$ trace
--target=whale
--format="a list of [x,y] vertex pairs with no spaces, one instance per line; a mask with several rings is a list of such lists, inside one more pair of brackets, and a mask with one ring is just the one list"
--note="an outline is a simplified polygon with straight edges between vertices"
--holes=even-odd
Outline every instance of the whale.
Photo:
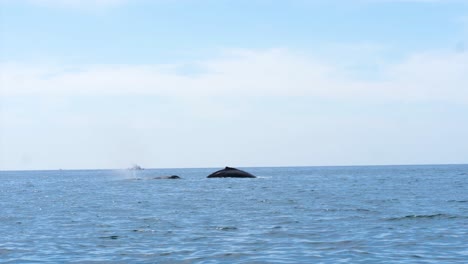
[[257,177],[245,171],[230,167],[225,167],[224,169],[220,170],[217,171],[207,176],[207,178],[255,178]]
[[180,179],[182,178],[176,175],[172,175],[170,176],[161,176],[155,177],[152,179]]

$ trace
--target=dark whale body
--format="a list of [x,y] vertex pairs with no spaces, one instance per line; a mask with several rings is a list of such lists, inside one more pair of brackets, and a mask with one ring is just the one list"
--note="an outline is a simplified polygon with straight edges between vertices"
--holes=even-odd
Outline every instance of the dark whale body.
[[249,173],[235,168],[229,167],[225,167],[225,169],[220,170],[213,173],[206,177],[209,178],[255,178],[257,177]]
[[154,179],[180,179],[182,178],[176,175],[171,175],[173,176],[161,176],[153,178]]

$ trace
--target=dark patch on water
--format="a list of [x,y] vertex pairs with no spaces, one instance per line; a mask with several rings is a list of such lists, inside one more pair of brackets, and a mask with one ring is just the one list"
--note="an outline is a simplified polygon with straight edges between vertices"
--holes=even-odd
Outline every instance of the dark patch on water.
[[216,230],[225,231],[234,231],[238,230],[238,228],[233,226],[227,226],[223,227],[216,227]]
[[326,208],[321,210],[328,212],[375,212],[375,211],[367,209],[361,208]]
[[115,240],[119,238],[120,237],[116,235],[112,235],[110,236],[98,237],[101,239],[108,239]]
[[4,249],[0,248],[0,255],[8,254],[12,252],[14,251],[9,249]]
[[468,201],[468,200],[448,200],[448,202],[463,203],[467,203]]
[[403,220],[422,219],[435,219],[439,218],[450,219],[460,218],[457,216],[451,215],[439,213],[440,214],[421,215],[408,215],[400,217],[394,217],[388,218],[386,219],[390,221]]

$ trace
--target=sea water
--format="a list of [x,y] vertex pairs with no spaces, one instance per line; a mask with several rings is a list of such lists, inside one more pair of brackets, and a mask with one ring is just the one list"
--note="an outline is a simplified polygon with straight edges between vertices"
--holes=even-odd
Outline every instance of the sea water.
[[[123,170],[37,171],[0,171],[0,263],[262,263],[468,263],[468,165],[447,165],[440,166],[309,167],[243,168],[259,177],[255,179],[207,179],[206,176],[217,169],[149,169],[131,172]],[[181,176],[182,180],[152,180],[153,177],[174,174]]]

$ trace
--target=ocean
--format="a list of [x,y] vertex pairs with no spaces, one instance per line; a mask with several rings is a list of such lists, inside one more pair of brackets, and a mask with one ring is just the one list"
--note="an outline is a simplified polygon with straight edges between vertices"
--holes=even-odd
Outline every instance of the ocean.
[[[420,166],[295,167],[241,168],[259,177],[254,179],[206,179],[207,175],[221,168],[191,169],[147,169],[139,171],[107,170],[0,171],[0,263],[468,263],[468,165],[426,165]],[[153,180],[153,176],[180,175],[181,180]]]

